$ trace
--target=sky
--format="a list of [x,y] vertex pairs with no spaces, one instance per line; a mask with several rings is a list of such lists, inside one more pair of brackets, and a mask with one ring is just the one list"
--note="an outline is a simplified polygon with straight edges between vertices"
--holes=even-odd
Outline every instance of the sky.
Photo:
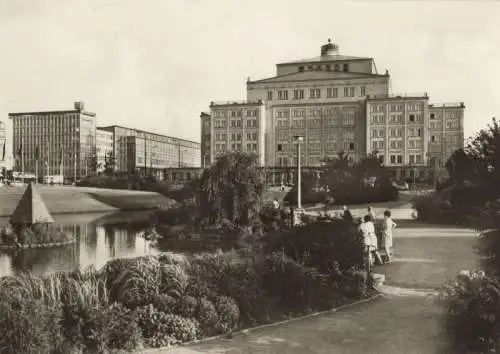
[[11,129],[8,112],[72,109],[74,100],[84,100],[86,110],[97,113],[98,126],[115,124],[129,126],[196,141],[200,140],[199,112],[208,110],[210,101],[246,99],[246,78],[255,80],[275,75],[275,63],[318,56],[321,45],[331,38],[340,46],[340,54],[373,57],[379,72],[390,71],[393,93],[428,93],[432,103],[465,102],[465,136],[484,128],[500,111],[500,21],[500,2],[454,1],[370,1],[216,0],[18,0],[14,1],[2,0],[0,6],[0,117]]

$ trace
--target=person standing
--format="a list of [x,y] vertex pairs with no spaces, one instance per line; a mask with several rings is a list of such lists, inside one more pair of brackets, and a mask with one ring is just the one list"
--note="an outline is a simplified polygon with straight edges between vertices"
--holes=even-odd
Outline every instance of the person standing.
[[383,237],[384,249],[386,253],[387,257],[387,263],[391,263],[393,256],[393,235],[392,230],[398,225],[391,219],[391,213],[388,209],[384,212],[383,231]]
[[372,207],[370,205],[368,208],[368,215],[370,215],[372,219],[373,223],[374,221],[375,223],[376,217],[375,213]]
[[363,221],[359,227],[363,237],[366,252],[368,253],[368,257],[370,265],[372,265],[377,261],[380,263],[382,263],[380,255],[378,251],[378,243],[377,238],[375,232],[375,228],[374,224],[370,215],[365,215]]

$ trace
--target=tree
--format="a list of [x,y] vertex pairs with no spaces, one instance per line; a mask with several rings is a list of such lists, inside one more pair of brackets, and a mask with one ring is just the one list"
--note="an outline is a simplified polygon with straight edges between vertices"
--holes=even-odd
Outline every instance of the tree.
[[323,174],[323,185],[328,185],[332,190],[338,186],[342,185],[349,176],[349,171],[351,164],[349,156],[345,151],[340,151],[335,158],[331,159],[326,158],[323,162],[325,163]]
[[203,172],[198,183],[196,198],[200,213],[200,220],[203,225],[220,227],[224,225],[232,229],[243,229],[255,231],[261,222],[259,217],[262,206],[262,195],[264,187],[264,180],[261,170],[258,165],[257,155],[239,152],[231,152],[219,157],[214,164]]

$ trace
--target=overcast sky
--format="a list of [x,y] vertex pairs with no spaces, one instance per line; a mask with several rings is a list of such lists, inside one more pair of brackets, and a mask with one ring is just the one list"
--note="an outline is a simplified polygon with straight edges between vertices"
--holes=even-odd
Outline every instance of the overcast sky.
[[428,92],[433,102],[466,102],[465,130],[467,136],[484,127],[500,110],[500,2],[373,1],[213,0],[0,0],[0,119],[7,121],[7,112],[61,109],[72,108],[73,100],[84,100],[87,110],[97,113],[98,125],[119,124],[199,141],[199,113],[208,109],[209,101],[245,99],[245,82],[247,78],[256,79],[273,76],[276,62],[319,56],[319,48],[330,36],[340,46],[340,54],[374,57],[379,72],[390,69],[393,92]]

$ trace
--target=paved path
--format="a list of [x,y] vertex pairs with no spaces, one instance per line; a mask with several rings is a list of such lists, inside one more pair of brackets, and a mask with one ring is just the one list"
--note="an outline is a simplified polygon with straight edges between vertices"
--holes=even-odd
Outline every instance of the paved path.
[[396,229],[395,236],[396,257],[394,263],[378,267],[375,271],[386,275],[386,283],[382,290],[385,294],[381,297],[366,303],[347,308],[331,314],[294,321],[289,323],[237,334],[231,339],[221,339],[172,350],[155,351],[159,353],[189,354],[202,353],[289,353],[293,354],[314,353],[359,354],[357,353],[390,354],[409,353],[420,354],[445,353],[447,342],[440,330],[440,309],[435,301],[434,290],[462,269],[474,267],[476,261],[472,249],[475,233],[464,229],[423,227],[408,229],[404,228]]

